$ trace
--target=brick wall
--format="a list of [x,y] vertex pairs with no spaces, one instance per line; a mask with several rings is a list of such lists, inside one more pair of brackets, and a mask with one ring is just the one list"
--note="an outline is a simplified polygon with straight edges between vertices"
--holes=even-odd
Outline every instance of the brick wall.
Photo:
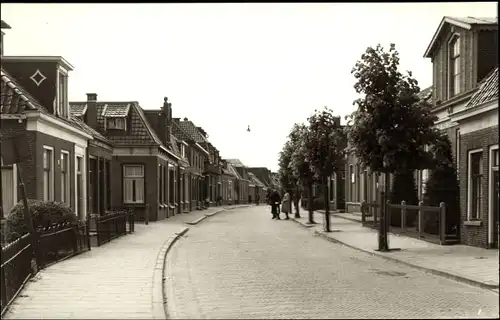
[[[480,247],[488,247],[488,212],[489,190],[489,170],[490,166],[489,155],[489,146],[498,144],[499,138],[498,126],[496,126],[461,135],[460,156],[460,205],[461,217],[460,234],[462,243],[468,245]],[[480,219],[482,225],[476,226],[470,226],[464,225],[464,221],[467,221],[468,204],[467,200],[468,192],[468,152],[471,150],[483,148],[482,157],[483,173],[482,186],[483,193],[482,196],[482,207]]]

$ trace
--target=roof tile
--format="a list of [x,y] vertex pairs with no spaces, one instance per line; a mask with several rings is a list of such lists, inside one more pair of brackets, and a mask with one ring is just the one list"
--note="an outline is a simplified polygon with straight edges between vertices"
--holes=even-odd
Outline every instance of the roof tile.
[[124,117],[128,116],[131,104],[129,103],[115,103],[111,104],[107,104],[102,112],[102,115],[107,118],[116,117]]
[[26,110],[37,110],[47,112],[47,110],[23,88],[7,73],[2,69],[1,72],[1,98],[0,113],[5,114],[22,114]]
[[465,108],[472,108],[484,103],[491,101],[495,99],[498,99],[499,95],[498,90],[499,90],[498,83],[499,70],[498,67],[492,71],[489,76],[488,76],[482,81],[479,89],[473,95],[467,104]]

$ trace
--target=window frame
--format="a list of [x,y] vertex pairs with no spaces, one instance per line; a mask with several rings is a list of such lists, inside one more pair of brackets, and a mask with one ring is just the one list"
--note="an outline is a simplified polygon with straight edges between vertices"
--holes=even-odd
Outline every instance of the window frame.
[[[61,181],[61,202],[63,202],[69,205],[71,205],[71,193],[70,182],[71,184],[70,173],[71,164],[70,157],[70,152],[65,150],[61,150],[61,164],[60,169]],[[64,156],[66,156],[66,166],[64,172],[64,178],[63,176],[63,172]],[[66,180],[64,181],[65,189],[67,190],[63,190],[63,180]],[[64,194],[64,198],[63,200],[63,196]]]
[[[54,147],[50,146],[43,145],[42,167],[43,171],[43,179],[44,193],[43,197],[44,201],[55,201],[55,174],[54,170],[55,156],[55,152]],[[50,164],[48,169],[45,166],[45,156],[47,151],[50,152],[51,157]],[[47,185],[48,184],[47,188],[49,195],[45,194],[45,174],[48,170],[48,177]]]
[[[127,130],[127,126],[126,119],[125,117],[108,117],[110,118],[106,118],[106,125],[107,129],[118,130],[126,131]],[[122,125],[124,126],[119,126],[118,123],[124,124]]]
[[[144,204],[146,195],[145,170],[146,168],[144,164],[138,163],[128,163],[122,165],[122,171],[123,193],[123,204]],[[137,200],[137,196],[135,200],[133,195],[131,199],[127,199],[126,192],[126,180],[136,181],[136,184],[132,183],[133,193],[137,195],[137,189],[141,185],[137,185],[137,181],[142,182],[143,200]],[[132,167],[142,167],[142,176],[126,176],[126,169]]]
[[456,170],[457,180],[459,180],[460,168],[460,143],[461,141],[460,128],[457,128],[455,132],[455,136],[456,142],[455,140],[456,145],[455,148],[456,160],[455,158],[456,166]]
[[[484,191],[482,187],[484,166],[482,162],[484,161],[483,148],[468,150],[467,177],[467,221],[476,221],[481,220],[482,217],[481,210],[483,206],[482,202],[484,195]],[[479,153],[481,157],[480,164],[480,186],[479,207],[476,218],[472,214],[473,208],[473,204],[472,200],[473,192],[473,183],[472,179],[473,179],[471,170],[472,168],[472,156]]]
[[460,47],[461,43],[460,34],[454,33],[451,37],[448,43],[448,93],[449,99],[461,93],[461,71],[461,58],[461,49]]
[[56,108],[58,116],[67,118],[69,114],[68,91],[68,77],[67,73],[60,69],[58,69],[57,76],[57,101]]

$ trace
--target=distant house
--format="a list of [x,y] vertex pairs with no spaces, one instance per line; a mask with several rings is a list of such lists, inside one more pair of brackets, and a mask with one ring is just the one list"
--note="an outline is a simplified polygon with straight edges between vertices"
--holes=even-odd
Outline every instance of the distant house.
[[236,202],[239,204],[248,203],[249,187],[251,181],[248,175],[247,169],[245,165],[238,159],[225,159],[236,172],[235,174],[237,177],[237,183],[236,188],[238,197]]
[[249,184],[249,193],[252,197],[252,198],[254,202],[257,198],[258,195],[259,197],[260,202],[264,201],[267,193],[267,189],[266,185],[257,178],[252,172],[248,172],[248,175],[251,181],[251,184]]
[[205,167],[205,161],[209,156],[209,152],[201,145],[207,143],[207,141],[193,122],[185,118],[182,122],[179,118],[175,118],[174,121],[177,126],[186,134],[187,143],[192,147],[188,149],[188,155],[187,155],[190,165],[190,175],[191,179],[190,184],[191,188],[190,192],[191,198],[191,208],[201,209],[204,207],[207,196],[207,182],[204,175]]

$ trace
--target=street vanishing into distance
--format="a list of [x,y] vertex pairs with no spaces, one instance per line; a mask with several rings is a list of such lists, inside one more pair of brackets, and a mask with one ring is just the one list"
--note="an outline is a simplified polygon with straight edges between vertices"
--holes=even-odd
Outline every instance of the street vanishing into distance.
[[460,283],[404,266],[324,240],[291,220],[271,220],[270,207],[263,205],[229,211],[217,215],[190,229],[174,246],[167,256],[165,274],[165,288],[168,316],[173,319],[264,318],[429,318],[498,318],[498,293]]

